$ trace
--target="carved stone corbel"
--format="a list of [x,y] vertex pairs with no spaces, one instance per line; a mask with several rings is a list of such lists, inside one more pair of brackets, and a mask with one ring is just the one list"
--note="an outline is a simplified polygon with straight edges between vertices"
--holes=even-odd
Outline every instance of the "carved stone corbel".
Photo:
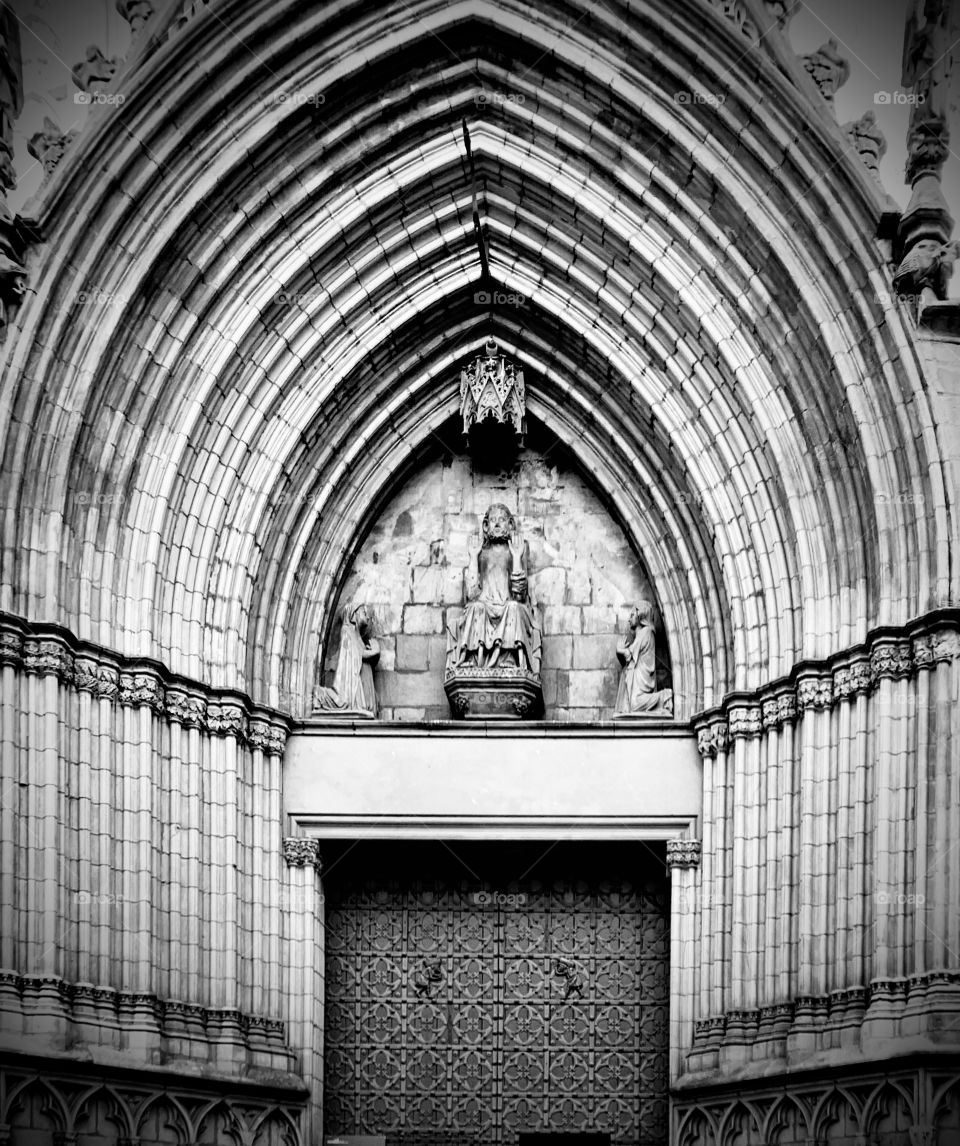
[[107,58],[99,47],[90,45],[86,50],[85,58],[74,66],[71,74],[75,84],[82,92],[99,93],[112,81],[120,67],[120,57]]
[[848,61],[840,53],[836,39],[830,39],[817,50],[802,57],[803,66],[812,79],[826,102],[833,108],[836,92],[849,79],[850,69]]
[[42,164],[46,179],[50,176],[62,160],[68,146],[76,135],[75,130],[67,133],[62,132],[56,123],[48,117],[45,117],[42,131],[35,133],[28,142],[28,152]]
[[118,12],[127,22],[130,26],[132,35],[136,36],[138,33],[154,14],[154,6],[151,0],[116,0],[116,8]]
[[842,129],[850,140],[867,169],[875,178],[879,178],[879,165],[887,149],[887,141],[877,125],[875,111],[869,110],[858,120],[849,122],[843,125]]

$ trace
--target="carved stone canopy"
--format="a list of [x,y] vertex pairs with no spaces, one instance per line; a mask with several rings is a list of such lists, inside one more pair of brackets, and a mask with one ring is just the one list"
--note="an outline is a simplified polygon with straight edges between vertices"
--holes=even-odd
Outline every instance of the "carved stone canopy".
[[463,419],[463,432],[466,436],[474,426],[489,419],[512,426],[522,445],[526,427],[525,412],[525,387],[522,369],[517,369],[514,363],[500,354],[496,341],[492,339],[486,343],[484,353],[461,372],[460,395],[460,413]]

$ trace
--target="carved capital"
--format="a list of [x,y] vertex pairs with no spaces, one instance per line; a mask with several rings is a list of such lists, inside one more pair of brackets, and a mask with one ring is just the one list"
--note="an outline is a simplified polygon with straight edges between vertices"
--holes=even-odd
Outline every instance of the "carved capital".
[[875,680],[888,679],[898,679],[910,676],[913,666],[910,644],[909,640],[894,638],[880,638],[871,650],[870,665]]
[[0,630],[0,665],[9,664],[19,668],[23,665],[24,641],[23,633],[10,629]]
[[169,689],[166,693],[165,703],[166,711],[170,719],[186,727],[203,728],[206,720],[206,703],[202,698],[191,695],[181,689]]
[[705,757],[709,758],[716,757],[718,753],[727,751],[728,741],[728,731],[726,719],[713,720],[708,726],[699,729],[697,735],[698,751]]
[[250,746],[260,750],[269,755],[277,755],[282,756],[286,745],[287,733],[285,729],[269,722],[255,719],[250,721],[247,737]]
[[164,690],[161,682],[153,673],[137,672],[121,672],[119,678],[118,700],[122,705],[138,707],[143,706],[149,707],[159,714],[164,712]]
[[319,875],[322,869],[322,859],[320,853],[320,841],[312,838],[298,837],[285,837],[282,842],[284,859],[289,867],[301,867],[312,866]]
[[812,709],[825,709],[831,707],[833,700],[833,685],[831,679],[827,677],[808,677],[799,681],[797,689],[797,697],[799,708],[805,712]]
[[942,630],[938,632],[923,634],[913,638],[911,649],[914,663],[917,668],[929,668],[938,663],[951,661],[960,658],[960,633],[954,630]]
[[91,657],[80,656],[75,659],[74,684],[79,691],[88,691],[96,698],[114,699],[119,695],[120,677],[119,671],[113,666],[104,664]]
[[761,706],[755,705],[737,705],[730,708],[728,719],[728,729],[730,738],[757,736],[763,731],[763,719]]
[[702,844],[700,840],[694,839],[673,839],[666,842],[666,858],[667,866],[673,868],[694,868],[700,865]]
[[24,666],[27,672],[32,672],[41,675],[56,675],[61,681],[68,682],[73,679],[74,659],[72,654],[60,640],[27,639],[24,643]]
[[245,736],[247,720],[245,713],[239,705],[226,703],[216,703],[210,702],[207,708],[207,727],[210,732],[218,735],[231,736],[241,738]]
[[797,713],[796,695],[791,690],[763,700],[761,708],[761,718],[764,729],[778,728],[787,723],[796,719]]
[[851,664],[840,667],[835,670],[833,676],[833,686],[835,695],[839,700],[860,694],[865,694],[873,687],[874,679],[870,662],[865,658]]

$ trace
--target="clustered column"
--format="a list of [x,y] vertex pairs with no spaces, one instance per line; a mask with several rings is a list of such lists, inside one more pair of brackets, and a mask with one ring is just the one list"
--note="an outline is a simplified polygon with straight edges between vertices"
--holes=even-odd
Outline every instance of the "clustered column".
[[319,1141],[322,1133],[324,980],[324,901],[321,877],[322,864],[318,840],[299,837],[285,837],[283,841],[283,853],[287,866],[287,884],[283,907],[283,932],[285,944],[287,976],[284,994],[288,1042],[300,1057],[302,1077],[310,1092],[305,1131],[305,1141]]
[[670,965],[671,987],[670,1044],[671,1052],[670,1073],[671,1085],[679,1077],[682,1049],[690,1045],[693,1034],[693,1023],[696,1010],[696,993],[695,971],[699,955],[696,905],[697,889],[697,870],[700,866],[701,840],[681,838],[666,841],[666,858],[671,880],[671,898]]

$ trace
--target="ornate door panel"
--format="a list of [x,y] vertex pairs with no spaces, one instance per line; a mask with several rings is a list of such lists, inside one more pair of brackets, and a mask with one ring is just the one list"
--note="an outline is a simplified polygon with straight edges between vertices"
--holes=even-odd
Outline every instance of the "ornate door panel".
[[460,881],[436,878],[441,851],[397,846],[380,851],[382,869],[393,876],[381,881],[343,860],[326,880],[325,1134],[386,1134],[389,1146],[450,1146],[459,1143],[514,1145],[521,1131],[608,1132],[614,1144],[653,1146],[667,1141],[668,954],[666,880],[632,848],[602,848],[598,845],[560,845],[535,868],[539,878],[515,878],[547,851],[547,845],[455,845],[454,850],[481,879]]

